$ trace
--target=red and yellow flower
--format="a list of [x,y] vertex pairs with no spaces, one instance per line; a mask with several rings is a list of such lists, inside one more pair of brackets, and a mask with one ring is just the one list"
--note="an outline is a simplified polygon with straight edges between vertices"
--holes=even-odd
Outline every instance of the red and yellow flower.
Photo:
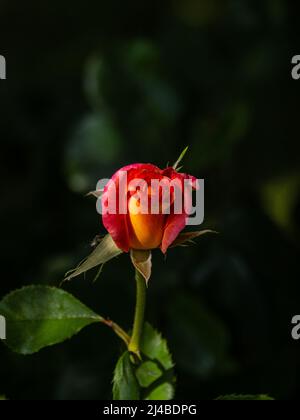
[[[136,163],[122,168],[114,174],[106,186],[103,193],[102,200],[103,211],[102,217],[104,226],[110,234],[116,245],[124,252],[128,252],[132,249],[139,250],[148,250],[160,248],[164,254],[174,242],[180,233],[185,227],[189,208],[192,204],[191,189],[186,192],[185,185],[185,180],[189,180],[195,188],[197,181],[193,176],[177,172],[173,167],[169,167],[163,170],[151,164]],[[131,181],[136,179],[145,181],[147,187],[148,205],[150,202],[153,194],[157,194],[151,187],[151,181],[156,180],[163,184],[164,181],[170,185],[177,185],[176,193],[181,194],[182,206],[182,211],[179,215],[174,210],[174,204],[175,192],[173,187],[168,212],[164,211],[164,206],[163,195],[160,191],[158,199],[159,203],[159,210],[156,215],[149,211],[146,213],[136,211],[141,204],[135,189],[130,188]],[[107,211],[107,205],[110,200],[116,200],[115,211],[111,212]],[[119,203],[120,197],[125,197],[125,211],[119,212]],[[126,183],[121,182],[121,177],[126,173]]]

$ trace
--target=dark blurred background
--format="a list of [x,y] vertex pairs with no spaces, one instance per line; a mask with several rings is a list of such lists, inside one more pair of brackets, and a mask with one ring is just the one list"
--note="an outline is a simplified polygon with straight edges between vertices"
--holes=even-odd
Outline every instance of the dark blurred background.
[[[221,235],[202,237],[195,246],[170,250],[166,262],[158,250],[154,257],[154,270],[149,289],[147,317],[168,339],[176,364],[178,399],[211,399],[227,393],[267,393],[278,399],[296,399],[300,391],[300,344],[291,340],[291,317],[300,313],[299,235],[300,231],[299,111],[300,82],[291,79],[291,58],[299,52],[299,4],[291,0],[228,0],[74,1],[2,0],[0,15],[0,53],[7,58],[7,81],[0,81],[1,267],[0,297],[15,288],[34,283],[59,285],[64,274],[91,251],[90,243],[96,234],[104,233],[94,200],[83,195],[94,188],[98,179],[112,175],[118,168],[132,162],[152,162],[162,167],[175,161],[186,144],[191,147],[184,161],[184,170],[206,180],[205,227],[217,229]],[[0,393],[11,399],[110,399],[112,372],[121,345],[109,329],[93,325],[68,342],[27,357],[14,355],[0,342]],[[135,295],[133,272],[128,257],[123,256],[106,266],[99,280],[93,285],[94,272],[63,286],[96,311],[130,329]]]

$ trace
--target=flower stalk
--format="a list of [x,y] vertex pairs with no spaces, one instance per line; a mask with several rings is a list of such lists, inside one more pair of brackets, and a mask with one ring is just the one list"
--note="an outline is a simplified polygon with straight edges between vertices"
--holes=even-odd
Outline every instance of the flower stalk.
[[128,350],[136,356],[140,361],[141,359],[140,346],[141,342],[141,338],[143,330],[145,309],[146,299],[146,283],[144,278],[140,272],[136,269],[135,273],[136,287],[136,303],[134,321],[131,339],[129,343]]

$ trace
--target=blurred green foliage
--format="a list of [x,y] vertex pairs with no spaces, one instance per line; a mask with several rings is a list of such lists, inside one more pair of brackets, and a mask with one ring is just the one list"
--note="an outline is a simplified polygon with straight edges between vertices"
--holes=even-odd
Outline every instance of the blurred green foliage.
[[[27,284],[40,283],[59,285],[65,272],[90,253],[90,243],[96,234],[104,232],[93,201],[83,195],[94,188],[98,179],[110,176],[117,168],[132,162],[152,162],[160,166],[173,163],[186,144],[191,147],[183,162],[184,170],[206,180],[205,227],[217,229],[221,235],[200,238],[197,246],[170,250],[166,263],[159,252],[155,253],[153,276],[149,288],[147,318],[168,340],[175,361],[178,386],[175,398],[204,399],[229,394],[269,394],[278,399],[293,399],[299,395],[299,345],[290,338],[290,320],[300,310],[299,257],[300,204],[299,183],[298,96],[300,84],[290,79],[291,58],[299,48],[299,3],[289,0],[200,0],[133,1],[47,2],[30,1],[23,4],[14,0],[3,0],[0,13],[1,52],[8,62],[8,78],[0,86],[0,120],[2,197],[0,211],[2,222],[0,295]],[[92,326],[69,342],[25,359],[0,346],[0,391],[10,399],[110,399],[111,372],[120,353],[119,343],[105,327]],[[134,302],[134,275],[128,258],[122,256],[105,267],[98,281],[93,285],[94,273],[65,285],[66,289],[100,313],[130,329]]]

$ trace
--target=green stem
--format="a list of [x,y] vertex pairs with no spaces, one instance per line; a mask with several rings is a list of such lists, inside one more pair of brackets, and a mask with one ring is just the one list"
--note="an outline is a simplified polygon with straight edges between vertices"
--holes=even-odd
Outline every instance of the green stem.
[[119,325],[114,322],[110,320],[103,319],[102,322],[109,327],[123,340],[126,345],[127,346],[128,346],[130,341],[130,337],[128,335]]
[[129,351],[134,354],[141,360],[140,349],[140,343],[143,329],[146,298],[146,283],[144,278],[137,269],[135,273],[136,285],[136,304],[134,320],[133,329],[131,339],[128,348]]

